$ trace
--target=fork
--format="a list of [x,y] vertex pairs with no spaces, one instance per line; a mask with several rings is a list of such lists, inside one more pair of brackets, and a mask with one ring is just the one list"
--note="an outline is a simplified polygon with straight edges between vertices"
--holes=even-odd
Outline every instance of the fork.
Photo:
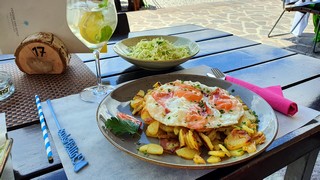
[[220,79],[225,80],[226,76],[226,75],[217,68],[212,68],[211,70],[213,74],[209,73],[206,74],[209,76],[214,77]]

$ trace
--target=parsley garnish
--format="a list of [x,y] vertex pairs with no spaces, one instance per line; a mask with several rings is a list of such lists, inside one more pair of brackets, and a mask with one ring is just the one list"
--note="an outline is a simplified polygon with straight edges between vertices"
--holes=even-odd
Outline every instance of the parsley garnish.
[[115,117],[112,117],[106,121],[105,124],[106,128],[110,129],[112,133],[113,133],[116,135],[121,135],[128,134],[132,135],[134,134],[138,134],[139,126],[140,125],[136,124],[129,120],[123,120],[119,118]]

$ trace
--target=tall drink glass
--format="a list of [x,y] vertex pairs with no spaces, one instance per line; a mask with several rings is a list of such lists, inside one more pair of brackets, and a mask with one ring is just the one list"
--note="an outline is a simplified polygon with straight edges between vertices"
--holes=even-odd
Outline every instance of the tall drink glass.
[[112,35],[116,27],[117,23],[117,13],[114,2],[113,0],[67,0],[67,22],[69,27],[74,35],[84,44],[90,49],[92,49],[95,60],[97,80],[97,85],[84,89],[80,94],[81,99],[88,102],[95,102],[99,103],[108,93],[113,90],[113,87],[109,85],[103,85],[101,79],[100,60],[100,52],[103,47],[106,46],[108,41]]

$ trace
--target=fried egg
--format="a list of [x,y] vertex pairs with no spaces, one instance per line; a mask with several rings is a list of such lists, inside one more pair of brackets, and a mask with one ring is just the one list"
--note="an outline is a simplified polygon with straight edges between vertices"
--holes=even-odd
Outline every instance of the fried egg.
[[168,126],[181,126],[197,130],[203,130],[222,127],[237,124],[239,120],[244,113],[243,105],[237,98],[229,94],[229,92],[219,87],[210,87],[198,82],[176,80],[162,85],[148,92],[145,97],[145,107],[152,118]]

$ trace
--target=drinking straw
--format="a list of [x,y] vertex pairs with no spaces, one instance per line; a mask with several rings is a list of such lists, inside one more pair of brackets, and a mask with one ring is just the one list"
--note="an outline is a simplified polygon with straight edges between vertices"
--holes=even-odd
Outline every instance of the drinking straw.
[[81,152],[80,154],[78,151],[78,148],[74,140],[69,136],[72,134],[67,134],[65,130],[66,129],[62,129],[53,109],[50,99],[49,99],[45,102],[47,102],[49,109],[55,122],[58,129],[58,133],[59,137],[63,144],[71,160],[74,167],[74,171],[77,172],[79,171],[87,165],[88,165],[88,163],[84,158],[84,157]]
[[38,113],[41,126],[43,137],[45,145],[47,156],[49,163],[52,163],[53,161],[53,156],[51,148],[48,134],[47,129],[46,123],[45,122],[45,118],[43,113],[40,99],[38,95],[35,95],[35,97]]

